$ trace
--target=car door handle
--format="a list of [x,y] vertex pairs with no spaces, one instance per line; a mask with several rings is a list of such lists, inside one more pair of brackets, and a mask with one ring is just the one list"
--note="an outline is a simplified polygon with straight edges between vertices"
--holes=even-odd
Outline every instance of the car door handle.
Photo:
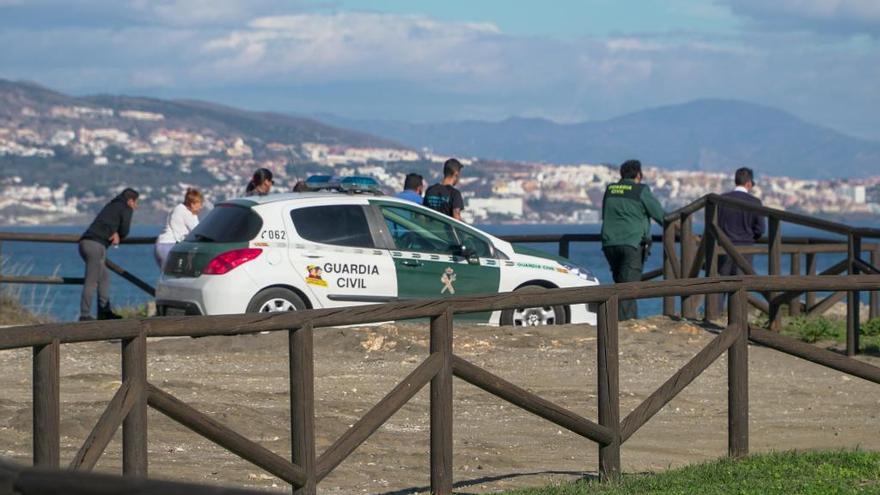
[[410,259],[406,259],[401,262],[403,265],[413,267],[419,267],[423,266],[423,265],[422,261],[418,260]]
[[306,258],[313,259],[318,259],[323,257],[321,255],[311,254],[307,254],[303,256]]

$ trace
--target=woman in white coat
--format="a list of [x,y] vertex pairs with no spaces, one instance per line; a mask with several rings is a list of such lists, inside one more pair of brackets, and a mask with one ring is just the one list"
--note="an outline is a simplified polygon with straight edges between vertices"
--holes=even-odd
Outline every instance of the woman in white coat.
[[166,224],[163,230],[157,239],[154,253],[157,264],[162,269],[170,251],[175,244],[182,241],[199,223],[198,214],[204,203],[203,195],[196,189],[188,187],[183,203],[176,206],[167,217]]

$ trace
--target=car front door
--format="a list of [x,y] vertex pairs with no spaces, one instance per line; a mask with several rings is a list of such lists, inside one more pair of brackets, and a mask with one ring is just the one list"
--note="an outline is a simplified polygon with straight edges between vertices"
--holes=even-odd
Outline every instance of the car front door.
[[389,302],[397,297],[395,265],[387,250],[379,248],[384,240],[377,240],[377,233],[372,230],[367,218],[369,206],[356,204],[300,206],[289,210],[288,217],[292,224],[294,235],[289,247],[290,260],[296,277],[301,277],[313,300],[319,303],[314,307],[333,307],[372,303]]
[[[397,277],[399,299],[435,298],[459,295],[494,294],[498,292],[500,277],[498,260],[494,258],[491,245],[476,234],[439,215],[421,208],[388,202],[375,202],[385,222],[394,247],[391,251]],[[463,257],[459,249],[463,244],[473,255]]]

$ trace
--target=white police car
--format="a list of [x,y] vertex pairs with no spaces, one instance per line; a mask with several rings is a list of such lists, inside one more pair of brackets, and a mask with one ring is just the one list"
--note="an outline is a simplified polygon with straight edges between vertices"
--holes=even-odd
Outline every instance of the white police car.
[[[470,226],[413,203],[372,193],[376,181],[366,178],[350,178],[327,185],[327,177],[308,181],[314,189],[336,189],[340,192],[316,191],[234,199],[218,204],[185,240],[175,246],[169,255],[155,296],[159,315],[208,315],[299,310],[461,295],[473,295],[561,287],[595,286],[599,282],[590,272],[562,258],[513,245]],[[492,324],[532,326],[571,323],[595,323],[595,313],[582,304],[501,311],[470,316]]]

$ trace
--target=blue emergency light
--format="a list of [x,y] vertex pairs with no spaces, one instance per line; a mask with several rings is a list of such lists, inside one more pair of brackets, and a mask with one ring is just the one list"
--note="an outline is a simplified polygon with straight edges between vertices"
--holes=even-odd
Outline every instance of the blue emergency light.
[[362,193],[366,193],[381,194],[381,187],[377,180],[371,177],[361,176],[353,176],[343,177],[324,175],[315,175],[307,178],[306,185],[310,191],[319,191],[324,190],[344,192],[353,194]]
[[347,192],[380,192],[380,186],[377,180],[371,177],[357,176],[348,177],[342,178],[340,182],[340,189]]
[[306,179],[305,183],[309,190],[314,191],[332,189],[330,190],[338,188],[338,183],[333,176],[327,175],[313,175]]

